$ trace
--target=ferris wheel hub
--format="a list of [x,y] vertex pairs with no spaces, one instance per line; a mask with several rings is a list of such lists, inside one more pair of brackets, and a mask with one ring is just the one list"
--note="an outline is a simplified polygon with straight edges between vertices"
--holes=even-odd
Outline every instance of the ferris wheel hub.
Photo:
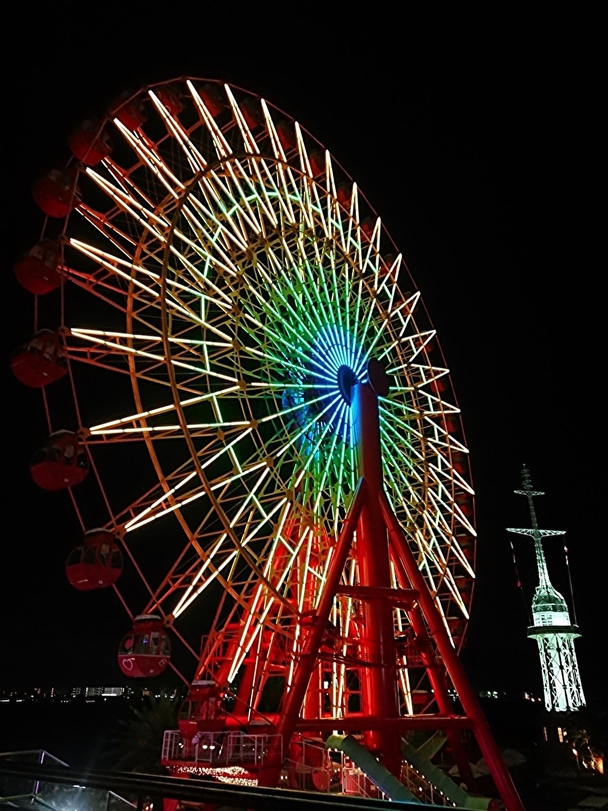
[[367,367],[367,373],[369,382],[374,392],[379,396],[385,397],[389,394],[390,382],[386,369],[385,364],[375,358],[371,358],[368,362]]
[[355,373],[348,365],[343,365],[338,368],[337,377],[338,387],[343,398],[348,405],[350,405],[352,401],[352,388],[359,382]]

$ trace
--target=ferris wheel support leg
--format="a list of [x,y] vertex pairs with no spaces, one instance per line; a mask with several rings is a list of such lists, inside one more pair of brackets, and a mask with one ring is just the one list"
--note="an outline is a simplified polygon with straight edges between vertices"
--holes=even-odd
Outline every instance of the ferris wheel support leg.
[[[427,672],[432,691],[440,711],[446,717],[452,714],[453,710],[452,702],[449,696],[447,682],[444,671],[437,668],[435,661],[435,654],[420,607],[416,604],[407,612],[416,636],[416,643]],[[449,727],[444,730],[460,774],[470,791],[475,791],[475,782],[470,763],[458,730]],[[409,579],[405,570],[401,557],[395,556],[394,563],[399,582],[409,585]],[[400,543],[399,548],[403,555]],[[404,743],[402,740],[402,751]]]
[[[444,716],[449,716],[454,712],[448,692],[444,670],[436,668],[434,653],[420,609],[416,606],[411,613],[412,625],[417,635],[418,644],[421,649],[421,655],[426,668],[431,687],[434,696],[440,711]],[[467,785],[469,792],[476,791],[476,784],[471,767],[459,730],[447,726],[445,733],[462,781]]]
[[[382,489],[382,458],[377,395],[369,383],[352,386],[352,420],[359,472],[367,487],[367,496],[362,508],[357,534],[357,558],[361,585],[388,589],[391,585],[387,528],[381,512],[378,497]],[[366,644],[361,656],[373,665],[364,671],[364,697],[367,714],[374,718],[396,718],[400,715],[397,691],[395,638],[392,606],[386,599],[376,598],[363,603]],[[364,735],[367,748],[378,754],[383,765],[395,776],[400,777],[402,763],[400,733],[391,726],[378,730],[367,730]]]
[[389,534],[400,547],[405,568],[412,588],[419,592],[419,604],[457,693],[465,713],[472,722],[479,746],[507,811],[526,811],[510,775],[505,765],[498,747],[462,665],[452,644],[444,624],[417,564],[384,492],[380,492],[379,502]]
[[275,735],[258,776],[258,785],[271,787],[278,784],[282,763],[284,758],[283,743],[287,744],[291,739],[317,657],[317,653],[326,630],[333,602],[359,520],[361,509],[367,495],[367,489],[364,481],[360,480],[349,510],[343,523],[316,612],[299,661],[291,686],[281,710],[281,718],[276,728]]

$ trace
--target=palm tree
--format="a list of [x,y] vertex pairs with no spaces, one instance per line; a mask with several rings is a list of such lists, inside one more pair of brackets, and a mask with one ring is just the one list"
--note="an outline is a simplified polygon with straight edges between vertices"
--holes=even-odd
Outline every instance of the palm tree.
[[163,694],[158,697],[148,696],[141,707],[129,706],[130,717],[117,721],[115,732],[111,735],[102,759],[111,770],[136,772],[152,774],[167,774],[161,763],[161,754],[164,731],[177,728],[178,707],[180,699]]

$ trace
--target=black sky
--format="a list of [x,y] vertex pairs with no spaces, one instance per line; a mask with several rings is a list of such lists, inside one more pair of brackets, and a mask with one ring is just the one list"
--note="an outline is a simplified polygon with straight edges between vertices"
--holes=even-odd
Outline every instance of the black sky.
[[[367,18],[354,19],[354,5],[290,7],[271,3],[249,10],[191,11],[185,4],[132,4],[127,10],[106,2],[101,12],[63,3],[34,17],[17,11],[16,56],[4,54],[5,337],[5,424],[9,487],[4,490],[3,596],[4,644],[0,666],[0,686],[26,681],[121,682],[113,653],[127,625],[122,609],[105,596],[72,593],[62,570],[68,548],[76,542],[67,494],[51,496],[36,489],[29,477],[30,454],[44,441],[44,420],[39,398],[12,379],[7,358],[30,333],[33,303],[12,276],[12,264],[38,237],[42,219],[31,199],[31,186],[41,173],[68,158],[66,136],[74,125],[105,108],[120,91],[179,76],[218,77],[261,94],[296,118],[325,145],[356,180],[400,248],[425,301],[451,369],[472,457],[479,538],[476,595],[464,659],[478,687],[540,688],[535,644],[526,639],[527,609],[535,583],[531,550],[524,539],[513,538],[525,592],[517,589],[506,526],[528,526],[523,499],[514,495],[523,462],[530,467],[535,486],[548,494],[536,504],[541,527],[567,530],[576,612],[583,636],[577,644],[584,688],[595,695],[603,688],[598,653],[606,648],[603,613],[607,565],[604,512],[605,388],[603,323],[605,259],[600,240],[601,164],[598,60],[593,56],[593,20],[503,20],[448,14],[421,25],[376,3]],[[554,584],[569,597],[559,540],[549,552]]]

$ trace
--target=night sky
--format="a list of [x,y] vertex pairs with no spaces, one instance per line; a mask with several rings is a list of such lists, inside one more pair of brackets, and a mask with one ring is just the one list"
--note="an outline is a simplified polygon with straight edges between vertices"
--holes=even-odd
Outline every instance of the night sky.
[[[5,464],[2,614],[4,619],[0,687],[28,683],[123,683],[114,652],[129,620],[112,594],[78,594],[66,582],[64,565],[68,550],[78,541],[68,495],[40,492],[29,478],[29,460],[46,438],[41,399],[14,380],[7,363],[12,352],[31,334],[33,300],[14,280],[12,263],[36,241],[43,220],[31,198],[31,186],[44,171],[68,158],[67,135],[82,119],[103,111],[121,91],[182,75],[223,79],[260,94],[296,118],[325,145],[355,179],[397,243],[426,303],[452,374],[471,454],[479,536],[476,592],[464,659],[476,687],[540,690],[537,645],[526,639],[527,611],[536,584],[531,542],[505,533],[506,526],[529,526],[524,499],[515,495],[523,462],[531,469],[534,486],[548,494],[535,502],[541,528],[566,529],[576,614],[583,636],[576,644],[584,687],[589,696],[600,693],[599,652],[606,647],[604,608],[607,563],[604,511],[605,410],[603,253],[599,233],[599,82],[593,52],[582,40],[593,21],[553,19],[550,36],[544,25],[457,17],[434,20],[423,26],[386,14],[353,22],[354,5],[335,4],[344,19],[325,20],[323,6],[306,5],[306,15],[280,4],[261,4],[255,13],[186,12],[184,4],[143,4],[126,13],[105,2],[84,21],[77,5],[64,4],[18,26],[17,57],[4,55],[4,317]],[[553,585],[570,599],[561,539],[547,546]],[[509,541],[513,540],[523,589],[518,589]]]

